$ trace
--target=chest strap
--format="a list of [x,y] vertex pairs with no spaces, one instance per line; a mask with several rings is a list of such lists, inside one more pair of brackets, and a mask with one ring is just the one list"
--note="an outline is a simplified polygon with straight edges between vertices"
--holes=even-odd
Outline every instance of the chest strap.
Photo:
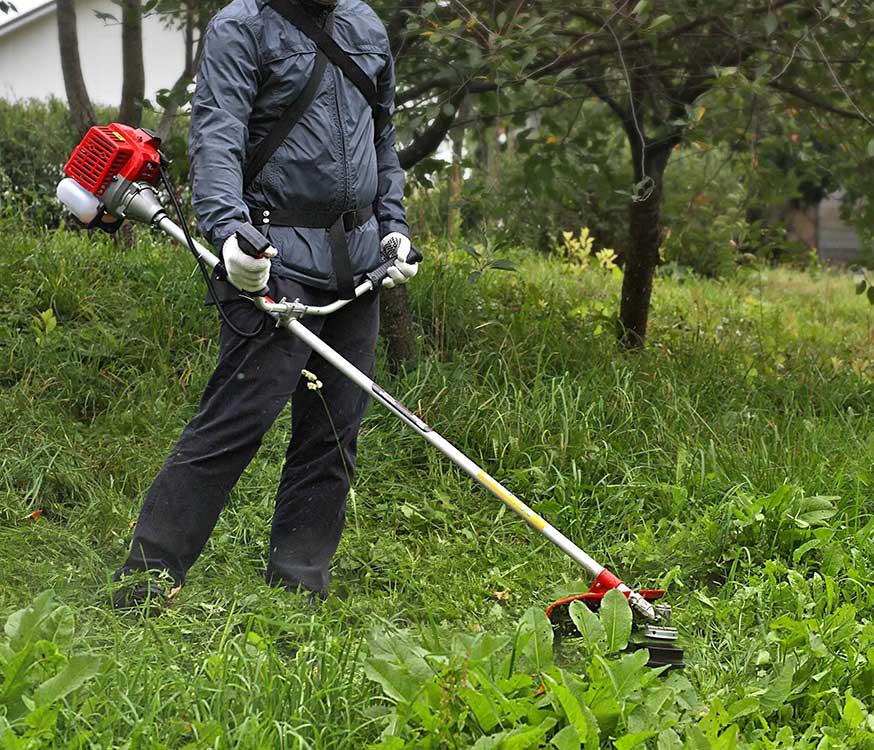
[[374,141],[379,141],[390,120],[389,111],[380,104],[378,90],[369,76],[355,61],[350,54],[340,47],[331,35],[330,29],[326,30],[320,27],[309,13],[292,0],[271,0],[269,5],[315,44],[318,49],[331,61],[360,92],[371,108],[374,122]]
[[332,263],[338,294],[341,299],[354,299],[355,290],[347,239],[347,233],[364,224],[374,216],[373,206],[368,206],[339,213],[322,208],[271,209],[255,207],[249,207],[251,223],[258,227],[281,226],[307,228],[323,228],[327,230],[332,257]]

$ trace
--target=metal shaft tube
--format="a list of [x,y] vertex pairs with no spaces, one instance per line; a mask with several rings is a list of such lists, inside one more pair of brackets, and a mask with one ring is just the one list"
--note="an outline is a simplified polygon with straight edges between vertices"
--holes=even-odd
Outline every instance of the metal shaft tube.
[[[155,225],[182,245],[187,247],[188,243],[183,230],[165,214],[156,218]],[[219,258],[203,245],[192,238],[194,248],[203,262],[212,270],[219,262]]]
[[[596,579],[604,572],[605,568],[490,475],[486,471],[410,411],[367,376],[303,325],[297,317],[304,314],[327,315],[348,303],[345,299],[323,307],[314,307],[293,304],[295,317],[284,316],[280,310],[289,308],[264,297],[253,298],[253,303],[277,320],[277,325],[282,326],[309,346],[354,383],[389,410],[487,490]],[[628,596],[631,606],[647,619],[653,621],[657,619],[654,608],[638,593],[621,583],[616,587]],[[164,214],[156,219],[155,225],[184,245],[188,245],[184,231]],[[220,260],[203,245],[194,241],[195,251],[212,270]],[[368,281],[356,288],[356,296],[369,292],[373,285]]]
[[289,331],[302,340],[347,377],[391,411],[433,446],[505,504],[510,509],[585,569],[594,579],[605,569],[601,565],[491,476],[486,471],[382,389],[377,384],[311,332],[298,320],[291,320],[286,325]]

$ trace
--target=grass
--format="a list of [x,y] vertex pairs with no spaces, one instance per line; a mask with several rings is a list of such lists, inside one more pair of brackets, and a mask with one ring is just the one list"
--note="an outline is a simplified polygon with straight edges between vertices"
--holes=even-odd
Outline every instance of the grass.
[[[215,313],[201,309],[202,291],[183,252],[141,233],[133,248],[82,233],[29,234],[6,225],[7,247],[0,262],[0,569],[0,613],[10,613],[48,587],[75,610],[80,647],[105,655],[107,666],[60,718],[51,747],[361,748],[378,737],[380,693],[364,676],[359,655],[363,638],[374,626],[508,632],[526,608],[588,585],[570,563],[385,412],[372,407],[362,430],[358,477],[333,574],[334,596],[316,610],[263,584],[271,507],[291,420],[283,414],[236,490],[204,554],[171,609],[159,618],[120,617],[109,609],[109,574],[123,558],[142,495],[195,407],[217,352]],[[469,285],[464,259],[434,248],[411,290],[421,349],[419,361],[397,376],[382,370],[377,380],[630,584],[667,586],[687,644],[688,676],[707,697],[745,689],[785,645],[772,623],[780,617],[823,618],[849,603],[862,623],[874,616],[871,557],[874,372],[872,310],[842,272],[747,268],[727,282],[669,276],[656,284],[648,350],[635,356],[617,352],[610,334],[619,286],[610,273],[519,253],[519,274],[494,271]],[[829,496],[835,513],[806,527],[798,519],[812,496]]]

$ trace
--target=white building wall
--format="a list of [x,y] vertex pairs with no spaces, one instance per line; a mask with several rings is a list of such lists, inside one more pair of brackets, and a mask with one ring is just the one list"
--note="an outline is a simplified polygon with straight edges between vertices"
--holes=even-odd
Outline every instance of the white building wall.
[[[17,27],[12,22],[7,33],[0,26],[0,97],[13,100],[19,99],[56,97],[66,99],[58,45],[56,14],[53,7],[49,12]],[[78,0],[77,5],[77,25],[82,69],[91,99],[96,104],[119,105],[122,84],[121,57],[121,25],[102,21],[95,14],[95,10],[119,17],[120,8],[109,0]],[[181,30],[167,28],[156,15],[144,18],[143,32],[146,96],[152,100],[159,89],[172,87],[184,66],[184,38]]]

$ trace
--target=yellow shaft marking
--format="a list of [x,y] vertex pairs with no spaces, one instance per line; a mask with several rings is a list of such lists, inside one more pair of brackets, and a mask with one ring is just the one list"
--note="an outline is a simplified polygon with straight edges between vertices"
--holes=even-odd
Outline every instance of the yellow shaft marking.
[[543,531],[547,524],[546,520],[526,505],[514,495],[505,489],[493,478],[484,471],[480,471],[477,475],[477,479],[501,499],[510,507],[522,515],[531,525],[540,530]]

